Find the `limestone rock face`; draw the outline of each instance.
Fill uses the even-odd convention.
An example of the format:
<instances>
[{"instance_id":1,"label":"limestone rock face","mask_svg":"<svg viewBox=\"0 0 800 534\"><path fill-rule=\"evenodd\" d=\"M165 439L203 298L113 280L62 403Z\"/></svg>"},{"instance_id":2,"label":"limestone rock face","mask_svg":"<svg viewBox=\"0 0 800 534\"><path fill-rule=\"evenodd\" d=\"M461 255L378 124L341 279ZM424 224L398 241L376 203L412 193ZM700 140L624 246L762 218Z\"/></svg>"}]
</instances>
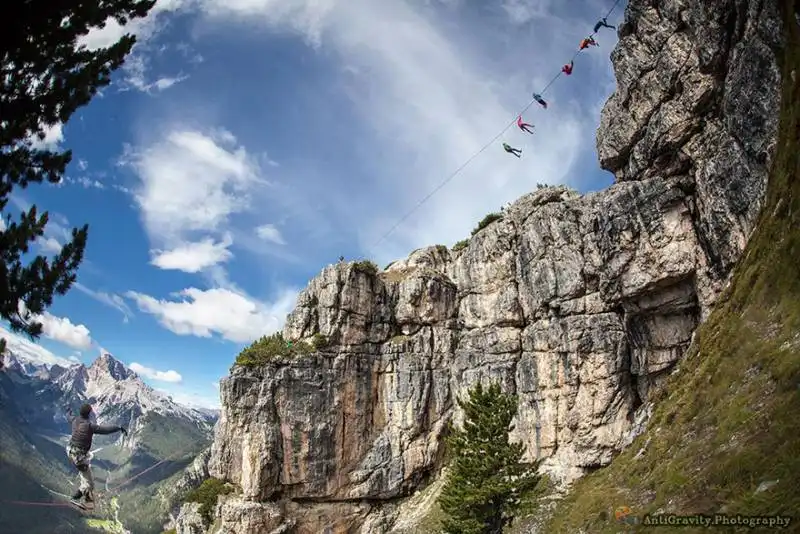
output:
<instances>
[{"instance_id":1,"label":"limestone rock face","mask_svg":"<svg viewBox=\"0 0 800 534\"><path fill-rule=\"evenodd\" d=\"M421 249L379 273L345 262L326 267L301 294L283 329L285 338L304 341L319 333L330 341L324 350L298 359L276 359L258 369L235 368L221 383L222 407L208 472L241 488L216 508L217 532L379 533L412 528L398 500L424 488L441 468L442 435L448 421L462 422L456 403L476 381L498 380L521 401L513 438L526 444L528 457L543 459L543 469L557 480L568 481L609 462L642 426L653 390L684 354L698 325L709 312L743 250L759 213L776 141L780 78L777 60L783 29L775 0L722 0L711 2L630 0L612 59L619 86L603 110L597 143L602 166L616 174L617 183L605 191L583 196L562 187L545 188L526 195L505 209L502 218L479 231L464 250L452 251L440 246Z\"/></svg>"},{"instance_id":2,"label":"limestone rock face","mask_svg":"<svg viewBox=\"0 0 800 534\"><path fill-rule=\"evenodd\" d=\"M200 503L187 503L182 506L179 514L175 522L175 529L177 534L205 534L206 530L206 526L199 512L200 507Z\"/></svg>"}]
</instances>

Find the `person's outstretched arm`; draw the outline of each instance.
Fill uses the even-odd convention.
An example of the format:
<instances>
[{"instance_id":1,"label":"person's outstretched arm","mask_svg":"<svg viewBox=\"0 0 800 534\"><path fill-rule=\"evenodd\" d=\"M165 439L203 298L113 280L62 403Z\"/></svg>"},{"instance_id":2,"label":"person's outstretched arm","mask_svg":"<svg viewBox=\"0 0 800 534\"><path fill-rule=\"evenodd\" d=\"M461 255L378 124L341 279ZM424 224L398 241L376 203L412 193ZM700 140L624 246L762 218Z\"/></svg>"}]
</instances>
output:
<instances>
[{"instance_id":1,"label":"person's outstretched arm","mask_svg":"<svg viewBox=\"0 0 800 534\"><path fill-rule=\"evenodd\" d=\"M124 427L119 426L105 425L100 425L92 423L92 430L94 434L105 435L114 433L119 431L124 433L128 433L127 432Z\"/></svg>"}]
</instances>

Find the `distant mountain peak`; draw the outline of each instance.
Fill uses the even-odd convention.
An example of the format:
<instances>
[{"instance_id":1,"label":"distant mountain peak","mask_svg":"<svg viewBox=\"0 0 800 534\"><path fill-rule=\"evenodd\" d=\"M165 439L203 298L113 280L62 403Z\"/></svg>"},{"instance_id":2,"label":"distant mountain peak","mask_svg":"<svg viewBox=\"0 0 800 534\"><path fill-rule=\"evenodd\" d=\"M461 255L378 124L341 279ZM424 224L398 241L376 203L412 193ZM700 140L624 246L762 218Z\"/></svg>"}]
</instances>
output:
<instances>
[{"instance_id":1,"label":"distant mountain peak","mask_svg":"<svg viewBox=\"0 0 800 534\"><path fill-rule=\"evenodd\" d=\"M126 367L123 363L116 359L109 353L105 352L94 361L89 368L90 373L97 375L101 373L108 375L116 381L121 381L136 377L135 373Z\"/></svg>"}]
</instances>

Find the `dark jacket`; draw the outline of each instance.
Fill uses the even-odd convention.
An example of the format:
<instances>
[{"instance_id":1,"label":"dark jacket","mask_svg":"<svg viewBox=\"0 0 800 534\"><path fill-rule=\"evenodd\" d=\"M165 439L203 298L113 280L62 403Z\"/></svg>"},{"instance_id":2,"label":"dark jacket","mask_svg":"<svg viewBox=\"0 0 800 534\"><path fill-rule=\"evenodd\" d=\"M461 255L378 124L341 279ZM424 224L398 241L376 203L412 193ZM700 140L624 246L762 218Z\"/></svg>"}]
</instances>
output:
<instances>
[{"instance_id":1,"label":"dark jacket","mask_svg":"<svg viewBox=\"0 0 800 534\"><path fill-rule=\"evenodd\" d=\"M72 430L70 446L78 448L87 451L91 450L93 434L98 434L102 435L111 434L120 430L119 426L108 426L98 425L79 415L71 415L70 419Z\"/></svg>"}]
</instances>

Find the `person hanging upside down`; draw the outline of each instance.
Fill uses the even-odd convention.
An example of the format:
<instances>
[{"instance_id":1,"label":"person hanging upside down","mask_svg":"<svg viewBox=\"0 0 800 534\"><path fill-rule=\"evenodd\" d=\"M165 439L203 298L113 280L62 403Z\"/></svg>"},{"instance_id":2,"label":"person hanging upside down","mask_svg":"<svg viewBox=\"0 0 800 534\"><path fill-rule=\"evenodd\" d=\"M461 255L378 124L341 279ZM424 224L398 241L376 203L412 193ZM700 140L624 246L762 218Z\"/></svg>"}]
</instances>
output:
<instances>
[{"instance_id":1,"label":"person hanging upside down","mask_svg":"<svg viewBox=\"0 0 800 534\"><path fill-rule=\"evenodd\" d=\"M533 124L524 123L522 120L521 114L517 120L517 124L520 129L528 133L533 134L534 132L529 128L533 128Z\"/></svg>"},{"instance_id":2,"label":"person hanging upside down","mask_svg":"<svg viewBox=\"0 0 800 534\"><path fill-rule=\"evenodd\" d=\"M607 22L606 18L603 18L599 21L598 21L594 27L594 33L597 33L601 27L605 27L614 30L616 29L615 26L609 25Z\"/></svg>"},{"instance_id":3,"label":"person hanging upside down","mask_svg":"<svg viewBox=\"0 0 800 534\"><path fill-rule=\"evenodd\" d=\"M539 94L535 93L533 95L534 100L540 104L543 108L547 109L547 103Z\"/></svg>"},{"instance_id":4,"label":"person hanging upside down","mask_svg":"<svg viewBox=\"0 0 800 534\"><path fill-rule=\"evenodd\" d=\"M562 72L563 72L567 75L571 75L574 66L573 61L572 62L571 60L569 64L565 64L562 68Z\"/></svg>"},{"instance_id":5,"label":"person hanging upside down","mask_svg":"<svg viewBox=\"0 0 800 534\"><path fill-rule=\"evenodd\" d=\"M580 50L586 49L590 46L599 46L599 44L595 41L593 37L590 36L590 37L583 39L580 44Z\"/></svg>"},{"instance_id":6,"label":"person hanging upside down","mask_svg":"<svg viewBox=\"0 0 800 534\"><path fill-rule=\"evenodd\" d=\"M503 147L505 151L514 155L519 158L521 157L521 152L523 152L519 149L514 148L510 146L506 143L504 141L503 146Z\"/></svg>"}]
</instances>

